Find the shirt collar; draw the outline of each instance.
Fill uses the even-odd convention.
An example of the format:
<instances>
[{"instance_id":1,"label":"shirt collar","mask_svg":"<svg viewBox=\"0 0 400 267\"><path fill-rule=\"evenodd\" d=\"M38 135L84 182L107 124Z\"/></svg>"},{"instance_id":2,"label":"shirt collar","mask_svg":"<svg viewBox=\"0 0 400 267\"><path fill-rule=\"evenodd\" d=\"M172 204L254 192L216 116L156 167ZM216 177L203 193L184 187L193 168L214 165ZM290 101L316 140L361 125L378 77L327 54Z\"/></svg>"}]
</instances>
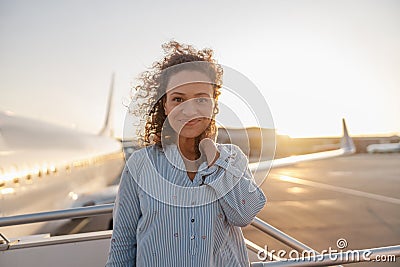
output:
<instances>
[{"instance_id":1,"label":"shirt collar","mask_svg":"<svg viewBox=\"0 0 400 267\"><path fill-rule=\"evenodd\" d=\"M169 144L164 147L164 152L166 157L169 162L173 167L183 171L186 171L186 167L176 144L172 143L174 144ZM207 174L213 172L216 167L215 165L221 165L218 163L222 162L227 163L229 157L232 157L232 152L230 151L224 146L220 144L216 144L218 150L220 154L219 158L217 160L216 164L208 168L207 166L207 162L203 162L199 167L198 171L203 174Z\"/></svg>"}]
</instances>

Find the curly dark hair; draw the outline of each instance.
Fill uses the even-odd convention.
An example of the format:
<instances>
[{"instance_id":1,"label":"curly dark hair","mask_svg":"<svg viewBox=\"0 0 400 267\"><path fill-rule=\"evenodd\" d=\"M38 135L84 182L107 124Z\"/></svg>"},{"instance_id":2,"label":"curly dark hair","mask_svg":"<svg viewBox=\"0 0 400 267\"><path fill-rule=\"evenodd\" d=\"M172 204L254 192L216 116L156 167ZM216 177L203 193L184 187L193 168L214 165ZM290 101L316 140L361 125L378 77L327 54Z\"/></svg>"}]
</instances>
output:
<instances>
[{"instance_id":1,"label":"curly dark hair","mask_svg":"<svg viewBox=\"0 0 400 267\"><path fill-rule=\"evenodd\" d=\"M215 115L219 112L217 100L222 86L222 80L223 70L213 57L213 50L207 48L200 50L196 50L193 46L179 43L175 41L171 41L162 45L165 55L163 59L153 63L151 68L140 75L138 79L139 83L134 87L135 91L132 97L134 108L133 113L139 117L142 125L138 127L137 132L140 146L156 145L162 148L162 137L164 142L171 142L175 141L176 135L172 128L166 120L167 116L165 115L164 104L168 82L171 76L183 70L192 70L199 71L206 74L210 78L214 91L214 95L215 104L210 124L204 132L196 138L196 149L199 155L198 144L203 138L210 138L214 140L217 134L217 128L215 124Z\"/></svg>"}]
</instances>

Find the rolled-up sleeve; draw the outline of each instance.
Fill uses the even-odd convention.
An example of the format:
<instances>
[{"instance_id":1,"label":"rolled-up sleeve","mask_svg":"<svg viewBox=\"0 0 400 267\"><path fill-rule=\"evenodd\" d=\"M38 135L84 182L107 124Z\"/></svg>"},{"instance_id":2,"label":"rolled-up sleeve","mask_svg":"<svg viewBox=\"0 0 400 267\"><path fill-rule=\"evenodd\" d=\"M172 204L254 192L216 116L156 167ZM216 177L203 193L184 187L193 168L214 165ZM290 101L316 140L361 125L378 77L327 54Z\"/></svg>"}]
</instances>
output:
<instances>
[{"instance_id":1,"label":"rolled-up sleeve","mask_svg":"<svg viewBox=\"0 0 400 267\"><path fill-rule=\"evenodd\" d=\"M242 227L250 224L259 211L263 208L266 202L266 198L263 192L256 184L253 176L248 167L248 159L240 149L240 148L234 145L224 146L220 146L220 156L214 164L220 169L215 176L209 176L205 179L204 183L212 188L218 196L218 200L222 208L229 223L233 225Z\"/></svg>"},{"instance_id":2,"label":"rolled-up sleeve","mask_svg":"<svg viewBox=\"0 0 400 267\"><path fill-rule=\"evenodd\" d=\"M127 162L121 175L121 179L118 192L115 203L113 214L113 230L108 258L106 265L106 267L125 266L130 266L128 267L136 266L136 255L137 247L136 232L138 221L141 215L139 200L137 191L138 187L132 176L132 174L128 167L128 163Z\"/></svg>"}]
</instances>

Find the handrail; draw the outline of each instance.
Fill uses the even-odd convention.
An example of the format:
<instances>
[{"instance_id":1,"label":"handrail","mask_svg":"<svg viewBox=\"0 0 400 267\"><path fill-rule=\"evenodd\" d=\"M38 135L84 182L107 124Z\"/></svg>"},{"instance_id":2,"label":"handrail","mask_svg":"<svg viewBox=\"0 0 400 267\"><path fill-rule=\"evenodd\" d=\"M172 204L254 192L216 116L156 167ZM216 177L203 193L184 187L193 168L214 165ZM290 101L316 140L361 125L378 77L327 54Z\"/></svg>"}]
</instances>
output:
<instances>
[{"instance_id":1,"label":"handrail","mask_svg":"<svg viewBox=\"0 0 400 267\"><path fill-rule=\"evenodd\" d=\"M0 218L0 227L41 222L64 219L80 218L111 213L115 204L105 204L103 205L91 206L75 208L45 212L4 217ZM313 249L293 238L258 218L256 216L250 224L287 245L301 252L301 251L305 250L309 251L313 250Z\"/></svg>"},{"instance_id":2,"label":"handrail","mask_svg":"<svg viewBox=\"0 0 400 267\"><path fill-rule=\"evenodd\" d=\"M288 235L276 228L262 220L257 217L255 217L251 224L251 225L272 237L290 247L298 251L298 252L302 252L305 251L314 253L316 255L321 254L317 251L308 246L294 238ZM341 267L340 265L337 267Z\"/></svg>"},{"instance_id":3,"label":"handrail","mask_svg":"<svg viewBox=\"0 0 400 267\"><path fill-rule=\"evenodd\" d=\"M52 211L28 214L19 215L4 217L0 218L0 227L17 225L49 221L65 219L70 219L87 217L112 213L114 204L103 204L105 205L100 205L83 207Z\"/></svg>"},{"instance_id":4,"label":"handrail","mask_svg":"<svg viewBox=\"0 0 400 267\"><path fill-rule=\"evenodd\" d=\"M33 243L32 240L18 240L18 242L6 243L10 246L3 248L0 246L0 251L9 250L14 250L44 246L51 245L57 245L84 242L98 240L106 239L110 239L112 235L112 230L104 230L102 231L90 232L84 233L72 234L56 236L50 236L43 238L36 238Z\"/></svg>"},{"instance_id":5,"label":"handrail","mask_svg":"<svg viewBox=\"0 0 400 267\"><path fill-rule=\"evenodd\" d=\"M0 218L0 227L24 224L34 223L41 222L64 219L69 219L80 218L99 215L111 213L115 204L105 204L102 205L83 207L37 213L20 215L5 217ZM256 217L250 224L257 228L287 245L301 252L301 251L305 250L310 251L315 251L309 247L297 240L287 235L286 234Z\"/></svg>"},{"instance_id":6,"label":"handrail","mask_svg":"<svg viewBox=\"0 0 400 267\"><path fill-rule=\"evenodd\" d=\"M286 259L281 261L265 262L254 262L250 265L253 267L283 267L294 266L298 267L309 266L326 266L332 264L339 264L363 262L384 262L382 256L400 257L400 244L395 246L391 246L375 248L358 250L351 250L337 253L333 253L320 255L314 255L309 257L299 258Z\"/></svg>"},{"instance_id":7,"label":"handrail","mask_svg":"<svg viewBox=\"0 0 400 267\"><path fill-rule=\"evenodd\" d=\"M294 238L286 234L278 229L267 223L257 217L255 217L251 224L253 226L257 228L263 232L273 237L279 241L300 252L304 251L316 251Z\"/></svg>"},{"instance_id":8,"label":"handrail","mask_svg":"<svg viewBox=\"0 0 400 267\"><path fill-rule=\"evenodd\" d=\"M103 205L91 206L61 210L29 214L20 215L5 217L0 218L0 227L33 223L49 221L55 220L66 219L80 218L99 215L111 213L115 204L105 204ZM256 253L257 253L263 249L249 240L245 239L245 241L247 248ZM271 255L266 252L267 254L275 260L280 260L282 259L275 255ZM11 242L7 238L0 233L0 235L6 243Z\"/></svg>"}]
</instances>

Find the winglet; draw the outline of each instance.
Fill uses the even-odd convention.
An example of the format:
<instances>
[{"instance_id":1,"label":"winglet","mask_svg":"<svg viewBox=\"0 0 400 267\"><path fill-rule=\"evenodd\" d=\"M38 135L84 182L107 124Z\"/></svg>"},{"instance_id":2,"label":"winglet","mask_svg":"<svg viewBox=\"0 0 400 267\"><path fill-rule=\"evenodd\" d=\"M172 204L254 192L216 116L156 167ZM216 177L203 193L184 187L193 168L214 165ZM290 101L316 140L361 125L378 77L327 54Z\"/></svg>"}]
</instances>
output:
<instances>
[{"instance_id":1,"label":"winglet","mask_svg":"<svg viewBox=\"0 0 400 267\"><path fill-rule=\"evenodd\" d=\"M345 120L346 119L342 118L343 131L343 135L341 141L341 147L346 153L347 154L351 154L356 152L356 148L352 139L349 135L348 132Z\"/></svg>"},{"instance_id":2,"label":"winglet","mask_svg":"<svg viewBox=\"0 0 400 267\"><path fill-rule=\"evenodd\" d=\"M107 108L106 118L103 127L99 133L99 135L113 137L114 135L114 130L112 124L112 114L113 106L112 102L113 98L114 84L115 73L112 73L110 87L108 99Z\"/></svg>"}]
</instances>

